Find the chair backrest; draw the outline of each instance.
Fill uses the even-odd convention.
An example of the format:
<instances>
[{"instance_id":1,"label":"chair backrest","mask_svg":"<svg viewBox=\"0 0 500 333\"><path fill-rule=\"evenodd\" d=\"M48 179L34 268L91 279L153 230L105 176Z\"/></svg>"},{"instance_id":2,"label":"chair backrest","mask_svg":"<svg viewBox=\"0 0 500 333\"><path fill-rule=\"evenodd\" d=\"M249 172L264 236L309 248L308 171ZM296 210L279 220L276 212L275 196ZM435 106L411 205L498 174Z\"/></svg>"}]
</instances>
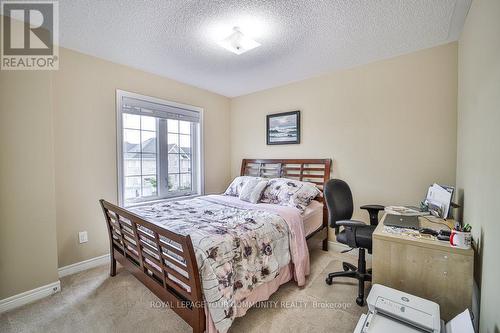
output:
<instances>
[{"instance_id":1,"label":"chair backrest","mask_svg":"<svg viewBox=\"0 0 500 333\"><path fill-rule=\"evenodd\" d=\"M336 221L347 220L352 219L353 209L353 200L351 191L348 185L345 181L338 179L331 179L325 184L324 189L324 197L328 208L329 216L329 222L331 227L336 228Z\"/></svg>"}]
</instances>

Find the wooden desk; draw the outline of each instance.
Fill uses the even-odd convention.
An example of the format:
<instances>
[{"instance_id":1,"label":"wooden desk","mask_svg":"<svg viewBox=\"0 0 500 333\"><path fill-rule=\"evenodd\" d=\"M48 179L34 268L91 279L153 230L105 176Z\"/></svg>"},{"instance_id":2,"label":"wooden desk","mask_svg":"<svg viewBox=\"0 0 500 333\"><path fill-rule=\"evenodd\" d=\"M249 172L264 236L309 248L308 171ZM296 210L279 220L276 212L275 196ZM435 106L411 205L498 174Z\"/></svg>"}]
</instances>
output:
<instances>
[{"instance_id":1,"label":"wooden desk","mask_svg":"<svg viewBox=\"0 0 500 333\"><path fill-rule=\"evenodd\" d=\"M473 266L474 254L473 249L465 250L452 247L449 242L441 241L430 238L419 238L408 235L389 233L384 230L385 214L373 234L373 255L372 259L373 277L373 282L390 287L434 301L440 305L441 319L448 321L467 308L471 309L473 282ZM443 225L432 223L420 216L420 223L422 227L438 230L447 228ZM447 225L454 226L454 220L447 220ZM429 216L434 221L444 221Z\"/></svg>"}]
</instances>

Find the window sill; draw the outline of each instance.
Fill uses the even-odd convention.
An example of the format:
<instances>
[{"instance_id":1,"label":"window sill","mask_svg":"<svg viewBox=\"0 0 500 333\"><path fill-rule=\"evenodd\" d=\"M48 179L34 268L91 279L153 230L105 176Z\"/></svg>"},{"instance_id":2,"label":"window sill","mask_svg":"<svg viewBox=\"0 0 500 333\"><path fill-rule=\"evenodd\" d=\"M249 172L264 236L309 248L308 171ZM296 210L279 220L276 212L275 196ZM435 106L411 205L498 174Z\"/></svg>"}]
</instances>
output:
<instances>
[{"instance_id":1,"label":"window sill","mask_svg":"<svg viewBox=\"0 0 500 333\"><path fill-rule=\"evenodd\" d=\"M123 205L124 208L132 208L137 207L146 206L162 202L175 201L181 201L191 199L202 196L204 194L194 194L190 195L181 196L166 198L158 199L147 201L134 203L127 206Z\"/></svg>"}]
</instances>

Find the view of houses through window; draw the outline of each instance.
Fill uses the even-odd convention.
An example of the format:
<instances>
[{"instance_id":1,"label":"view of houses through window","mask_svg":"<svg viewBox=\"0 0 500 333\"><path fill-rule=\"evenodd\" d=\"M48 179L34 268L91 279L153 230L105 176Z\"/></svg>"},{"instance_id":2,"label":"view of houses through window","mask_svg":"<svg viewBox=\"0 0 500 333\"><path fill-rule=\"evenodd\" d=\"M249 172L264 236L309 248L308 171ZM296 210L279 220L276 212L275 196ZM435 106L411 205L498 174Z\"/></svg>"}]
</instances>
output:
<instances>
[{"instance_id":1,"label":"view of houses through window","mask_svg":"<svg viewBox=\"0 0 500 333\"><path fill-rule=\"evenodd\" d=\"M188 122L168 119L168 186L169 191L186 190L191 190L191 124Z\"/></svg>"},{"instance_id":2,"label":"view of houses through window","mask_svg":"<svg viewBox=\"0 0 500 333\"><path fill-rule=\"evenodd\" d=\"M128 114L123 114L123 141L124 163L124 176L125 180L124 193L125 200L128 200L140 197L155 196L158 194L157 184L158 177L157 172L157 126L158 118Z\"/></svg>"},{"instance_id":3,"label":"view of houses through window","mask_svg":"<svg viewBox=\"0 0 500 333\"><path fill-rule=\"evenodd\" d=\"M152 117L123 113L124 173L125 178L124 195L125 201L141 197L158 196L158 176L157 172L158 160L158 146L157 142L159 122L167 122L167 133L168 175L167 187L170 192L191 190L191 122L168 119L160 119Z\"/></svg>"}]
</instances>

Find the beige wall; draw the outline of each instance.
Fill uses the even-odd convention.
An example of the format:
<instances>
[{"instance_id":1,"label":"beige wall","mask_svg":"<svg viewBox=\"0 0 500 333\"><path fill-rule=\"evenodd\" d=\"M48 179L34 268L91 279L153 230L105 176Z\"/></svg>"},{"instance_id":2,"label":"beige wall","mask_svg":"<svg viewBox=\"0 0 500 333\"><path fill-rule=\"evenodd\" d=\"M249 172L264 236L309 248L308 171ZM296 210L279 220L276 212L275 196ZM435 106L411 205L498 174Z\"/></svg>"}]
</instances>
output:
<instances>
[{"instance_id":1,"label":"beige wall","mask_svg":"<svg viewBox=\"0 0 500 333\"><path fill-rule=\"evenodd\" d=\"M53 133L51 103L50 72L18 72L0 71L0 246L0 299L4 298L57 281L57 251L55 213L55 195Z\"/></svg>"},{"instance_id":2,"label":"beige wall","mask_svg":"<svg viewBox=\"0 0 500 333\"><path fill-rule=\"evenodd\" d=\"M108 239L103 217L97 200L102 198L117 202L116 150L116 123L115 90L120 89L192 105L204 107L205 189L207 193L223 191L229 180L229 99L219 95L121 65L65 49L60 52L60 70L54 73L54 110L56 195L59 267L108 253ZM88 230L89 243L78 244L78 231Z\"/></svg>"},{"instance_id":3,"label":"beige wall","mask_svg":"<svg viewBox=\"0 0 500 333\"><path fill-rule=\"evenodd\" d=\"M235 98L231 102L231 166L232 176L237 176L242 158L333 158L333 177L344 179L351 185L356 206L369 203L392 204L416 204L422 199L429 184L435 181L444 184L455 184L456 143L457 55L457 43L446 45L351 69ZM302 141L300 145L266 146L266 114L300 109L302 121L301 135ZM355 216L367 220L366 214L357 211Z\"/></svg>"},{"instance_id":4,"label":"beige wall","mask_svg":"<svg viewBox=\"0 0 500 333\"><path fill-rule=\"evenodd\" d=\"M500 267L499 263L500 245L499 239L500 231L500 223L498 207L500 200L500 39L500 0L477 0L472 3L459 44L458 134L457 171L457 186L462 195L463 209L463 221L472 224L473 237L477 243L478 251L476 261L476 281L481 288L480 332L498 333L500 329L500 322L498 306L500 298Z\"/></svg>"}]
</instances>

